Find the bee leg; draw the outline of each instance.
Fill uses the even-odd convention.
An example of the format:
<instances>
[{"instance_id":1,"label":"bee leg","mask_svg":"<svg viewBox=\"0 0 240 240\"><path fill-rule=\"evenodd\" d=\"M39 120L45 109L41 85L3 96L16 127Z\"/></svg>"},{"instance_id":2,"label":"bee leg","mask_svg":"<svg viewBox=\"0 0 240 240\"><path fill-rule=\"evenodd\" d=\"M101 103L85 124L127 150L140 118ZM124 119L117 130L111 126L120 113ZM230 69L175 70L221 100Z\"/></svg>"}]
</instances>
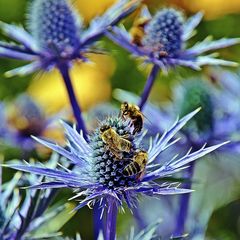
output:
<instances>
[{"instance_id":1,"label":"bee leg","mask_svg":"<svg viewBox=\"0 0 240 240\"><path fill-rule=\"evenodd\" d=\"M143 177L145 174L145 170L144 170L140 172L139 173L137 177L137 180L140 181L141 181Z\"/></svg>"},{"instance_id":2,"label":"bee leg","mask_svg":"<svg viewBox=\"0 0 240 240\"><path fill-rule=\"evenodd\" d=\"M121 137L127 140L129 139L130 135L131 134L123 134L125 135L121 135Z\"/></svg>"},{"instance_id":3,"label":"bee leg","mask_svg":"<svg viewBox=\"0 0 240 240\"><path fill-rule=\"evenodd\" d=\"M138 121L135 121L133 133L133 135L137 133L141 132L142 128L142 126L141 125L136 122Z\"/></svg>"},{"instance_id":4,"label":"bee leg","mask_svg":"<svg viewBox=\"0 0 240 240\"><path fill-rule=\"evenodd\" d=\"M109 149L111 153L115 156L115 160L122 160L123 156L123 153L116 150L112 148Z\"/></svg>"}]
</instances>

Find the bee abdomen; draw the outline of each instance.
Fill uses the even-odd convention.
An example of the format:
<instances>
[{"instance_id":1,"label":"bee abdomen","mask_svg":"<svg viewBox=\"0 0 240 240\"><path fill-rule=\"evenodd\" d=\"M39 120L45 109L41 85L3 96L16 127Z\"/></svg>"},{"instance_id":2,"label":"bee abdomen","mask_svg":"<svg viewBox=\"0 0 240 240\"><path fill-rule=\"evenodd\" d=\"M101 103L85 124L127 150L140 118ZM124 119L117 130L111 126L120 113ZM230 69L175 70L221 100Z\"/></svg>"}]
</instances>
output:
<instances>
[{"instance_id":1,"label":"bee abdomen","mask_svg":"<svg viewBox=\"0 0 240 240\"><path fill-rule=\"evenodd\" d=\"M141 170L141 169L138 163L137 162L133 162L131 163L127 166L124 168L123 173L125 176L131 176L136 174L140 172Z\"/></svg>"},{"instance_id":2,"label":"bee abdomen","mask_svg":"<svg viewBox=\"0 0 240 240\"><path fill-rule=\"evenodd\" d=\"M133 120L134 129L133 134L141 132L143 125L143 121L142 117L137 117L137 118Z\"/></svg>"}]
</instances>

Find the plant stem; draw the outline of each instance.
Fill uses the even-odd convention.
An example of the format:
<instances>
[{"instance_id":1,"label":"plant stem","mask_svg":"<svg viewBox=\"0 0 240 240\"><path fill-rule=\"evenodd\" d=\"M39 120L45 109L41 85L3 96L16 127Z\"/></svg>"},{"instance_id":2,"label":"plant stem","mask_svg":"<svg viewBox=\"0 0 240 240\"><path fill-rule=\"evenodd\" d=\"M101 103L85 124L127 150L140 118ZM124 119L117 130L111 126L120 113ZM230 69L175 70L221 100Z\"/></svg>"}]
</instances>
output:
<instances>
[{"instance_id":1,"label":"plant stem","mask_svg":"<svg viewBox=\"0 0 240 240\"><path fill-rule=\"evenodd\" d=\"M68 95L76 121L77 121L78 129L79 131L80 129L83 131L83 135L86 140L88 140L87 137L87 132L84 121L82 117L82 112L80 107L77 101L76 97L71 80L69 73L69 68L67 65L63 64L64 65L59 65L59 70L64 80L65 85L68 93ZM97 239L97 237L101 229L103 228L103 224L101 219L100 218L101 211L97 205L96 207L95 205L93 214L94 222L94 237L96 237L95 239Z\"/></svg>"},{"instance_id":2,"label":"plant stem","mask_svg":"<svg viewBox=\"0 0 240 240\"><path fill-rule=\"evenodd\" d=\"M93 217L94 233L94 239L97 240L100 232L104 230L103 220L103 216L101 219L101 215L102 211L101 211L99 202L96 202L93 209Z\"/></svg>"},{"instance_id":3,"label":"plant stem","mask_svg":"<svg viewBox=\"0 0 240 240\"><path fill-rule=\"evenodd\" d=\"M112 199L109 200L109 201L107 213L106 220L106 225L105 240L115 240L116 238L116 227L117 215L118 209L116 204L114 200Z\"/></svg>"},{"instance_id":4,"label":"plant stem","mask_svg":"<svg viewBox=\"0 0 240 240\"><path fill-rule=\"evenodd\" d=\"M71 104L74 115L77 122L78 127L78 131L80 128L83 132L83 135L86 140L87 138L87 132L84 121L82 117L82 112L80 107L77 101L76 97L71 80L69 73L69 68L67 65L63 64L58 66L60 72L64 80L65 85L68 93L69 100Z\"/></svg>"},{"instance_id":5,"label":"plant stem","mask_svg":"<svg viewBox=\"0 0 240 240\"><path fill-rule=\"evenodd\" d=\"M190 199L190 193L188 193L180 196L180 203L179 201L180 206L176 221L176 226L174 234L174 237L176 237L184 235L185 231L185 224L187 219L189 207ZM184 184L183 188L191 189L192 184L191 182L194 173L195 163L196 162L192 162L190 166L187 170L187 177L190 181L190 182Z\"/></svg>"},{"instance_id":6,"label":"plant stem","mask_svg":"<svg viewBox=\"0 0 240 240\"><path fill-rule=\"evenodd\" d=\"M140 110L142 110L144 106L147 101L151 91L153 85L155 81L157 75L159 71L159 66L155 65L152 68L152 69L149 75L147 80L142 94L141 97L140 101L138 107L139 105Z\"/></svg>"}]
</instances>

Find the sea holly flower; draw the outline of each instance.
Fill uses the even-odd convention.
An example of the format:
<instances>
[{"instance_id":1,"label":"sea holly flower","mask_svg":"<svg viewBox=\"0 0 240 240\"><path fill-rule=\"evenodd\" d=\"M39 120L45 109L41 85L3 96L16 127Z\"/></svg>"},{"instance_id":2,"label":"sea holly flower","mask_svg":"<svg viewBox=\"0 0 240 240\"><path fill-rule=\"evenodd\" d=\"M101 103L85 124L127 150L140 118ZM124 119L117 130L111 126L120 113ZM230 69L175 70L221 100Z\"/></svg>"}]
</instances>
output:
<instances>
[{"instance_id":1,"label":"sea holly flower","mask_svg":"<svg viewBox=\"0 0 240 240\"><path fill-rule=\"evenodd\" d=\"M183 116L190 112L197 107L201 107L203 109L185 125L180 132L181 140L176 143L177 149L187 149L191 146L195 151L206 142L211 145L227 140L231 140L231 143L218 150L219 154L229 154L234 155L239 154L240 146L240 138L239 134L240 126L239 116L240 106L240 101L238 101L238 94L240 90L240 78L238 73L213 68L208 70L208 78L196 78L188 79L173 88L173 101L169 105L162 109L148 102L143 112L146 118L152 119L154 115L155 121L151 123L145 122L145 126L151 134L155 134L159 131L162 132L162 127L157 125L162 123L169 124L174 118L176 114ZM180 209L177 216L175 234L176 236L184 233L186 218L187 218L190 195L184 195L180 197ZM139 102L139 97L131 93L121 90L116 90L115 95L118 100L129 99L134 103ZM194 173L195 165L193 161L184 174L184 178L191 179ZM191 186L191 182L184 185L189 189ZM218 157L217 153L215 156Z\"/></svg>"},{"instance_id":2,"label":"sea holly flower","mask_svg":"<svg viewBox=\"0 0 240 240\"><path fill-rule=\"evenodd\" d=\"M48 70L52 67L64 64L71 65L71 61L79 59L85 61L86 59L85 54L94 51L91 47L107 30L111 26L115 25L123 18L133 11L138 6L138 1L120 1L114 5L101 16L93 19L88 28L84 28L83 22L73 7L69 0L34 0L29 8L28 17L28 26L29 32L20 27L1 22L1 29L7 36L18 43L18 45L12 43L2 42L0 44L0 56L32 62L29 64L6 73L7 76L20 75L25 75L41 69Z\"/></svg>"},{"instance_id":3,"label":"sea holly flower","mask_svg":"<svg viewBox=\"0 0 240 240\"><path fill-rule=\"evenodd\" d=\"M216 53L203 55L211 51L234 45L240 42L239 38L228 39L224 38L219 40L213 41L211 37L207 37L201 42L196 43L192 47L187 48L188 41L194 34L195 27L199 24L202 18L202 13L198 13L186 21L181 11L171 8L165 8L159 11L153 17L145 6L142 10L139 20L145 19L145 22L138 22L129 33L124 27L113 27L111 32L107 33L108 37L121 46L128 50L134 57L142 59L146 63L151 63L153 66L146 84L139 106L142 108L146 101L159 70L166 72L171 68L178 66L182 66L191 68L195 70L200 70L203 65L217 65L236 66L236 63L216 58L217 54ZM137 32L137 41L134 39L136 34Z\"/></svg>"},{"instance_id":4,"label":"sea holly flower","mask_svg":"<svg viewBox=\"0 0 240 240\"><path fill-rule=\"evenodd\" d=\"M106 214L106 226L105 239L115 239L116 221L117 212L119 208L123 208L123 202L126 202L130 210L133 210L136 206L138 194L142 195L158 197L162 195L168 195L188 193L193 190L180 188L178 183L172 183L162 184L156 181L163 177L171 175L187 167L189 163L215 150L226 143L224 143L209 147L204 146L192 153L189 150L186 155L177 159L170 159L156 164L156 161L164 150L175 144L176 140L171 140L174 136L199 110L199 108L181 119L176 121L170 129L161 136L157 135L155 138L150 140L148 149L141 149L141 142L144 135L143 132L136 136L132 134L133 130L129 121L126 121L119 117L111 117L100 123L100 125L89 138L89 144L83 137L82 132L78 133L76 129L63 122L62 123L66 131L67 147L62 147L52 142L46 140L34 138L40 143L48 147L66 158L75 165L74 170L60 169L52 169L29 164L11 164L9 167L47 177L52 180L33 185L32 189L61 188L72 188L76 194L72 199L78 198L82 199L76 208L78 210L86 205L91 206L97 203L101 210L102 214ZM102 138L102 130L108 126L116 132L120 138L126 138L131 147L130 151L123 151L120 160ZM124 169L131 163L133 158L140 151L145 151L148 156L146 168L141 174L137 174L127 175Z\"/></svg>"},{"instance_id":5,"label":"sea holly flower","mask_svg":"<svg viewBox=\"0 0 240 240\"><path fill-rule=\"evenodd\" d=\"M50 132L53 133L60 132L60 129L53 123L57 116L58 115L47 117L40 105L36 102L27 94L22 94L16 98L14 102L10 104L4 103L1 104L1 121L2 127L0 128L2 132L0 136L3 142L9 145L20 148L25 151L29 151L33 150L36 146L36 142L32 139L31 135L39 136L47 136Z\"/></svg>"},{"instance_id":6,"label":"sea holly flower","mask_svg":"<svg viewBox=\"0 0 240 240\"><path fill-rule=\"evenodd\" d=\"M28 23L29 33L20 27L4 23L0 23L1 30L10 38L18 43L18 45L5 42L0 42L0 57L4 57L27 61L31 63L8 72L7 71L6 76L21 75L29 74L41 69L46 71L54 67L58 69L62 76L69 96L69 100L72 106L74 115L78 124L78 128L83 130L85 137L87 133L85 125L82 118L81 109L77 101L69 73L72 61L77 60L84 61L88 60L86 54L99 51L93 46L99 38L105 34L108 28L116 24L122 19L135 10L140 1L136 0L129 1L127 0L122 0L118 2L109 9L100 17L93 19L88 28L84 29L83 23L75 11L69 0L34 0L28 12L29 19Z\"/></svg>"}]
</instances>

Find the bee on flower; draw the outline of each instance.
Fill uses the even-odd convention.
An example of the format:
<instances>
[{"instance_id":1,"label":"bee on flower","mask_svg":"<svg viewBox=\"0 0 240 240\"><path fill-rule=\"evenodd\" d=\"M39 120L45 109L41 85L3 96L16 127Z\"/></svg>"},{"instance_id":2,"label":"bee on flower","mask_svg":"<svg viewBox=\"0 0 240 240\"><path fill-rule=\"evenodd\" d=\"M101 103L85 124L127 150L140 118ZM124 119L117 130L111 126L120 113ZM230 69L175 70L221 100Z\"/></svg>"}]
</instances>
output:
<instances>
[{"instance_id":1,"label":"bee on flower","mask_svg":"<svg viewBox=\"0 0 240 240\"><path fill-rule=\"evenodd\" d=\"M139 103L140 110L142 109L149 96L151 89L159 71L168 72L172 67L183 66L196 70L200 70L203 65L214 65L237 66L237 64L233 62L216 58L217 54L206 54L210 51L213 51L240 43L240 38L234 38L230 39L224 38L213 41L211 37L207 37L201 42L199 42L188 48L187 49L188 41L195 33L195 28L200 22L203 16L201 12L198 13L187 20L181 11L173 8L164 8L156 12L156 14L152 16L146 7L144 6L139 17L128 32L124 27L112 27L112 31L107 33L107 36L117 44L126 49L135 57L141 59L146 64L152 64L153 66L147 81Z\"/></svg>"},{"instance_id":2,"label":"bee on flower","mask_svg":"<svg viewBox=\"0 0 240 240\"><path fill-rule=\"evenodd\" d=\"M163 177L171 175L185 168L193 161L215 150L226 143L222 143L211 147L203 147L192 153L188 151L186 155L177 159L170 159L161 163L156 163L164 150L175 144L176 140L172 140L174 136L199 110L199 108L174 123L172 127L161 136L157 135L154 139L150 139L148 148L144 148L141 143L145 133L142 132L137 135L132 135L132 126L130 122L123 119L119 116L112 116L102 121L97 129L89 136L89 143L83 138L83 134L63 121L62 124L66 132L67 145L62 147L52 142L43 139L35 138L39 143L44 145L63 156L76 166L71 171L65 168L55 169L51 169L44 166L40 167L32 164L10 164L9 167L47 177L47 181L30 186L35 189L48 188L72 188L76 194L72 199L77 199L80 201L75 211L87 205L90 206L98 204L101 210L101 216L106 215L107 222L106 239L114 239L115 231L111 231L116 227L116 220L118 209L123 209L123 202L126 202L128 207L132 212L137 205L138 195L154 196L158 198L162 195L182 194L191 192L192 190L178 187L178 184L162 184L156 181ZM116 161L116 157L106 145L102 138L101 128L106 125L111 127L120 136L129 135L128 140L132 146L130 152L122 151L122 159ZM136 170L130 172L129 168L131 164L139 163L139 156L141 160L144 155L144 167L138 170L136 166ZM141 172L141 177L138 176Z\"/></svg>"}]
</instances>

